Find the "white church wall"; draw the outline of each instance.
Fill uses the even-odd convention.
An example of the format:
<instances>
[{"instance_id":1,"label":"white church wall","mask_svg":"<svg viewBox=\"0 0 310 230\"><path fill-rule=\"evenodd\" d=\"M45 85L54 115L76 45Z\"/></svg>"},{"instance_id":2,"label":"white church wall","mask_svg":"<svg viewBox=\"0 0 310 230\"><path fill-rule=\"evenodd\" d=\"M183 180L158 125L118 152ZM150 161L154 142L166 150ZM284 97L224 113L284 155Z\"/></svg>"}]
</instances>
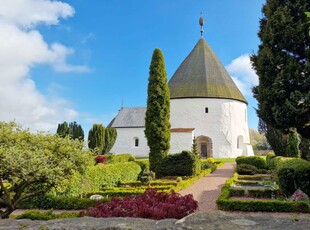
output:
<instances>
[{"instance_id":1,"label":"white church wall","mask_svg":"<svg viewBox=\"0 0 310 230\"><path fill-rule=\"evenodd\" d=\"M192 141L194 136L194 132L193 131L191 132L171 132L170 148L169 153L170 154L180 153L181 151L186 150L191 151L192 147Z\"/></svg>"},{"instance_id":2,"label":"white church wall","mask_svg":"<svg viewBox=\"0 0 310 230\"><path fill-rule=\"evenodd\" d=\"M129 153L136 157L148 157L149 153L149 147L148 147L144 132L144 128L116 128L117 132L117 138L115 143L113 147L110 152L116 154ZM136 139L138 139L138 146L135 146L136 142Z\"/></svg>"},{"instance_id":3,"label":"white church wall","mask_svg":"<svg viewBox=\"0 0 310 230\"><path fill-rule=\"evenodd\" d=\"M237 137L242 135L244 143L249 143L249 133L246 115L246 104L238 101L229 99L203 98L186 98L184 99L171 99L170 110L171 112L170 117L171 127L176 128L180 127L185 128L195 128L195 136L197 137L203 135L211 138L213 147L213 157L218 158L230 158L248 154L244 152L248 148L242 149L237 148ZM206 107L208 111L206 112Z\"/></svg>"}]
</instances>

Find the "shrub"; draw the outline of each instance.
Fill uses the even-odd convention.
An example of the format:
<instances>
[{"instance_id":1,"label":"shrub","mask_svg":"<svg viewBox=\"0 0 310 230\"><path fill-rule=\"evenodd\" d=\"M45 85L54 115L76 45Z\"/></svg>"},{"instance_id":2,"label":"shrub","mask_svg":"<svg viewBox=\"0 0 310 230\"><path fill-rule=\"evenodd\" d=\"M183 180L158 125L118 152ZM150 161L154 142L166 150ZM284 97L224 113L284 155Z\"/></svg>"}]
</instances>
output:
<instances>
[{"instance_id":1,"label":"shrub","mask_svg":"<svg viewBox=\"0 0 310 230\"><path fill-rule=\"evenodd\" d=\"M105 164L101 164L94 166L88 166L84 174L75 173L71 179L63 182L62 188L57 187L56 195L76 196L80 196L84 197L87 193L100 191L100 189L108 187L112 187L117 185L122 182L136 181L141 170L140 166L134 162L124 162L126 163Z\"/></svg>"},{"instance_id":2,"label":"shrub","mask_svg":"<svg viewBox=\"0 0 310 230\"><path fill-rule=\"evenodd\" d=\"M95 159L96 164L102 163L100 164L102 164L106 163L107 157L104 155L98 155L100 156L96 156Z\"/></svg>"},{"instance_id":3,"label":"shrub","mask_svg":"<svg viewBox=\"0 0 310 230\"><path fill-rule=\"evenodd\" d=\"M212 164L216 163L215 162L215 159L213 158L207 158L206 162L207 160L207 163Z\"/></svg>"},{"instance_id":4,"label":"shrub","mask_svg":"<svg viewBox=\"0 0 310 230\"><path fill-rule=\"evenodd\" d=\"M241 197L245 195L245 190L243 189L234 189L230 188L229 190L230 194L230 196Z\"/></svg>"},{"instance_id":5,"label":"shrub","mask_svg":"<svg viewBox=\"0 0 310 230\"><path fill-rule=\"evenodd\" d=\"M100 191L101 188L108 187L112 187L117 185L118 183L123 182L136 181L141 170L140 166L134 162L126 162L124 163L107 164L105 165L91 166L86 169L86 173L85 178L88 184L89 182L89 187L87 192L96 191Z\"/></svg>"},{"instance_id":6,"label":"shrub","mask_svg":"<svg viewBox=\"0 0 310 230\"><path fill-rule=\"evenodd\" d=\"M273 152L269 152L268 154L267 152L266 159L267 168L270 169L275 169L275 164L274 160L276 156Z\"/></svg>"},{"instance_id":7,"label":"shrub","mask_svg":"<svg viewBox=\"0 0 310 230\"><path fill-rule=\"evenodd\" d=\"M286 158L285 160L283 159L277 163L276 164L278 180L279 180L279 185L282 193L289 197L291 195L299 188L305 193L309 196L310 194L310 162L304 160L299 158Z\"/></svg>"},{"instance_id":8,"label":"shrub","mask_svg":"<svg viewBox=\"0 0 310 230\"><path fill-rule=\"evenodd\" d=\"M136 160L138 161L134 161L141 167L141 171L149 171L150 167L149 164L149 160Z\"/></svg>"},{"instance_id":9,"label":"shrub","mask_svg":"<svg viewBox=\"0 0 310 230\"><path fill-rule=\"evenodd\" d=\"M256 174L258 170L255 166L247 164L237 164L236 168L236 172L241 175L252 175Z\"/></svg>"},{"instance_id":10,"label":"shrub","mask_svg":"<svg viewBox=\"0 0 310 230\"><path fill-rule=\"evenodd\" d=\"M273 190L269 189L260 190L258 189L250 189L248 190L248 194L250 197L263 198L270 198L274 192Z\"/></svg>"},{"instance_id":11,"label":"shrub","mask_svg":"<svg viewBox=\"0 0 310 230\"><path fill-rule=\"evenodd\" d=\"M143 185L147 185L150 184L151 180L154 180L155 178L155 173L151 171L143 171L143 173L139 175L139 179Z\"/></svg>"},{"instance_id":12,"label":"shrub","mask_svg":"<svg viewBox=\"0 0 310 230\"><path fill-rule=\"evenodd\" d=\"M135 161L136 160L135 157L134 157L130 154L120 154L118 155L108 154L108 163L122 163L131 161Z\"/></svg>"},{"instance_id":13,"label":"shrub","mask_svg":"<svg viewBox=\"0 0 310 230\"><path fill-rule=\"evenodd\" d=\"M190 152L188 151L181 151L183 152L177 154L169 155L163 160L161 164L158 168L158 171L156 177L173 176L188 176L197 175L200 173L201 169L201 164L199 158Z\"/></svg>"},{"instance_id":14,"label":"shrub","mask_svg":"<svg viewBox=\"0 0 310 230\"><path fill-rule=\"evenodd\" d=\"M267 169L266 161L262 158L258 156L254 156L246 157L244 156L240 156L236 158L236 161L237 165L240 164L247 164L255 166L258 169Z\"/></svg>"},{"instance_id":15,"label":"shrub","mask_svg":"<svg viewBox=\"0 0 310 230\"><path fill-rule=\"evenodd\" d=\"M202 162L201 165L201 169L208 169L213 167L213 165L205 162Z\"/></svg>"},{"instance_id":16,"label":"shrub","mask_svg":"<svg viewBox=\"0 0 310 230\"><path fill-rule=\"evenodd\" d=\"M50 210L43 212L36 210L29 210L27 211L26 211L20 215L17 216L16 219L22 219L41 220L47 220L58 219L69 218L73 218L80 217L80 216L79 212L64 212L57 214L53 213L53 210Z\"/></svg>"},{"instance_id":17,"label":"shrub","mask_svg":"<svg viewBox=\"0 0 310 230\"><path fill-rule=\"evenodd\" d=\"M183 178L182 180L182 177L177 177L176 180L178 182L182 182Z\"/></svg>"},{"instance_id":18,"label":"shrub","mask_svg":"<svg viewBox=\"0 0 310 230\"><path fill-rule=\"evenodd\" d=\"M81 215L96 217L98 218L103 217L130 217L141 218L156 219L173 218L180 219L193 212L198 208L198 202L194 200L192 195L181 196L180 194L173 192L169 194L162 192L158 192L154 189L147 189L143 194L136 196L130 196L123 199L119 199L113 198L110 202L106 203L98 203L96 207L87 209L86 212L81 212Z\"/></svg>"}]
</instances>

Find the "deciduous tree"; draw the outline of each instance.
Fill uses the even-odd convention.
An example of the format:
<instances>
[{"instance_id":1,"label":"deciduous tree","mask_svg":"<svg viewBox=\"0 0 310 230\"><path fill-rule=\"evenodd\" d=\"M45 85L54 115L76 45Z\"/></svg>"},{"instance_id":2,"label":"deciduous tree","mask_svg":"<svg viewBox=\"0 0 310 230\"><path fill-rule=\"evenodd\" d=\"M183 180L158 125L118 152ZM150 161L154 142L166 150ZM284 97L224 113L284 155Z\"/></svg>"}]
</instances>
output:
<instances>
[{"instance_id":1,"label":"deciduous tree","mask_svg":"<svg viewBox=\"0 0 310 230\"><path fill-rule=\"evenodd\" d=\"M14 211L19 203L25 199L36 196L41 193L46 192L60 184L64 180L70 178L75 171L84 172L87 152L82 150L82 143L77 140L71 140L68 138L62 138L56 135L46 134L41 132L36 134L31 133L27 130L23 129L13 122L9 123L0 122L0 206L5 208L5 211L0 211L0 218L7 218L10 213Z\"/></svg>"}]
</instances>

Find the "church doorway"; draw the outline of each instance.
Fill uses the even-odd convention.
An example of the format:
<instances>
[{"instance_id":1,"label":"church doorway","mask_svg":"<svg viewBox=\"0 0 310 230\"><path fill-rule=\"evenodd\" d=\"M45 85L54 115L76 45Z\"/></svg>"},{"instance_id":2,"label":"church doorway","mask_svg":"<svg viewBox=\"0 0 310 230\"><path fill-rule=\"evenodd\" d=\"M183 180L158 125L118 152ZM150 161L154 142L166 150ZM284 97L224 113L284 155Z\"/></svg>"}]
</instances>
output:
<instances>
[{"instance_id":1,"label":"church doorway","mask_svg":"<svg viewBox=\"0 0 310 230\"><path fill-rule=\"evenodd\" d=\"M212 140L210 137L205 136L201 135L202 136L198 136L196 139L197 148L201 157L206 158L213 157Z\"/></svg>"}]
</instances>

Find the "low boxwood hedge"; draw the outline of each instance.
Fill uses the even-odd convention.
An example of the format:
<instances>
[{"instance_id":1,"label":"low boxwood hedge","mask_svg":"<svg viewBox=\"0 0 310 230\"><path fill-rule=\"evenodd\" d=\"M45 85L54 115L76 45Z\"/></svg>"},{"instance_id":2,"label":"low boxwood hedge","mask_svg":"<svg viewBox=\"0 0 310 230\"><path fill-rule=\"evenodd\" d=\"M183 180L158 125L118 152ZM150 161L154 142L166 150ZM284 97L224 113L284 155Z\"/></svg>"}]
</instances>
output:
<instances>
[{"instance_id":1,"label":"low boxwood hedge","mask_svg":"<svg viewBox=\"0 0 310 230\"><path fill-rule=\"evenodd\" d=\"M44 212L37 210L28 210L23 213L17 216L16 215L16 219L21 219L40 220L49 220L56 219L71 218L75 218L80 217L80 212L64 212L57 214L52 211L54 210L49 210Z\"/></svg>"},{"instance_id":2,"label":"low boxwood hedge","mask_svg":"<svg viewBox=\"0 0 310 230\"><path fill-rule=\"evenodd\" d=\"M74 210L85 209L89 207L93 207L97 202L97 201L86 198L70 197L62 196L58 196L43 194L38 196L31 198L26 199L21 202L17 208L24 209L57 209L70 210ZM102 201L105 202L110 200L106 198L105 197Z\"/></svg>"},{"instance_id":3,"label":"low boxwood hedge","mask_svg":"<svg viewBox=\"0 0 310 230\"><path fill-rule=\"evenodd\" d=\"M218 209L228 211L243 211L254 212L258 211L271 212L297 212L310 213L310 204L306 202L302 201L292 201L270 200L234 200L230 199L231 195L231 184L237 179L236 175L232 178L228 179L222 188L221 193L216 201Z\"/></svg>"}]
</instances>

